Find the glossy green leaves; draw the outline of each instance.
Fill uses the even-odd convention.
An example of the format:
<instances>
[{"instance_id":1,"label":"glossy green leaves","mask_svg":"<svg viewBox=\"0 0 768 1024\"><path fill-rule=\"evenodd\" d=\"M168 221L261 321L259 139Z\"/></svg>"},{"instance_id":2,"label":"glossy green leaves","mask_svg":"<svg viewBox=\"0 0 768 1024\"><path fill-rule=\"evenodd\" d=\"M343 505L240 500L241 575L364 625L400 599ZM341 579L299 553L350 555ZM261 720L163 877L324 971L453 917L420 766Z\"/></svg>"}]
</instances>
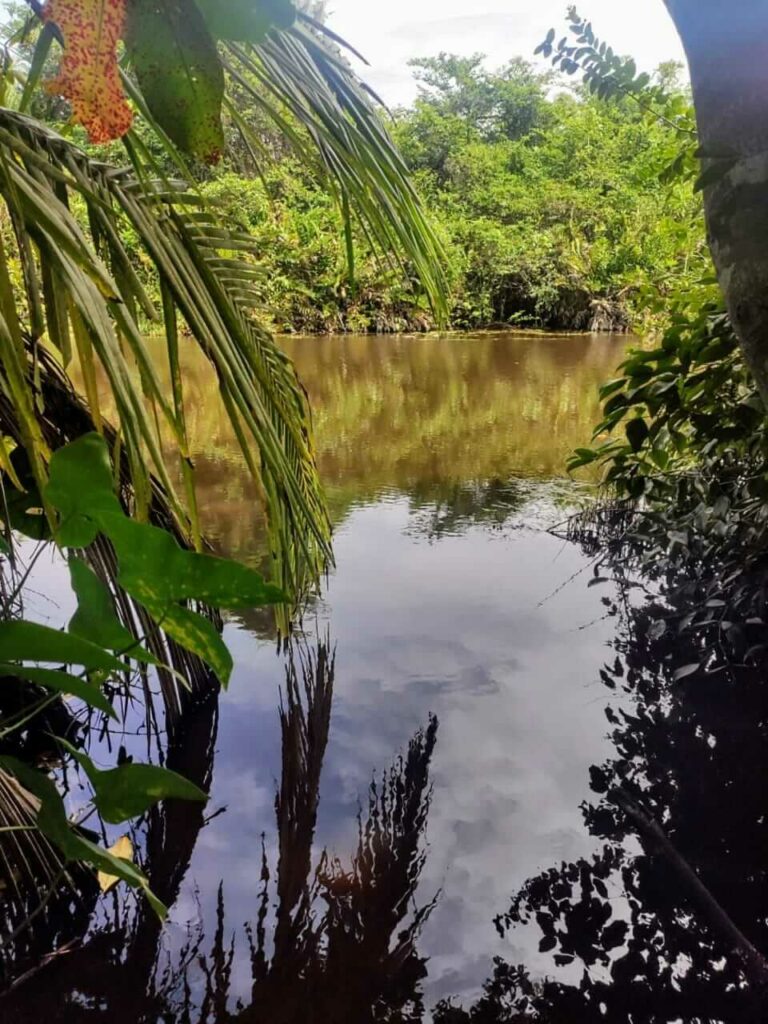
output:
<instances>
[{"instance_id":1,"label":"glossy green leaves","mask_svg":"<svg viewBox=\"0 0 768 1024\"><path fill-rule=\"evenodd\" d=\"M99 531L98 524L103 516L110 513L122 515L122 509L114 492L111 464L106 444L98 434L92 433L82 437L75 442L58 450L51 459L46 496L51 505L56 509L60 517L57 540L61 547L84 548L94 541Z\"/></svg>"},{"instance_id":2,"label":"glossy green leaves","mask_svg":"<svg viewBox=\"0 0 768 1024\"><path fill-rule=\"evenodd\" d=\"M139 644L133 635L120 621L115 612L111 596L108 589L86 562L72 555L69 561L71 583L78 600L78 607L69 624L69 633L113 651L119 651L135 660L147 663L156 663L156 659Z\"/></svg>"},{"instance_id":3,"label":"glossy green leaves","mask_svg":"<svg viewBox=\"0 0 768 1024\"><path fill-rule=\"evenodd\" d=\"M153 765L127 763L108 770L98 769L89 757L64 740L59 740L63 747L74 757L84 770L93 788L95 805L104 821L113 824L121 823L144 813L162 800L171 798L205 802L208 796L198 787L173 771Z\"/></svg>"},{"instance_id":4,"label":"glossy green leaves","mask_svg":"<svg viewBox=\"0 0 768 1024\"><path fill-rule=\"evenodd\" d=\"M118 560L117 582L134 600L144 606L167 634L207 663L225 686L232 671L232 658L212 621L187 607L185 602L198 601L215 607L238 608L282 603L284 594L251 569L231 561L183 549L169 533L157 527L128 518L114 494L108 447L98 434L88 434L55 453L51 460L47 500L61 517L57 538L62 547L83 547L93 542L99 533L109 538ZM152 660L116 618L108 592L94 574L81 560L69 559L73 586L78 597L78 610L70 624L71 642L94 642L113 651L130 652L131 657L146 661Z\"/></svg>"}]
</instances>

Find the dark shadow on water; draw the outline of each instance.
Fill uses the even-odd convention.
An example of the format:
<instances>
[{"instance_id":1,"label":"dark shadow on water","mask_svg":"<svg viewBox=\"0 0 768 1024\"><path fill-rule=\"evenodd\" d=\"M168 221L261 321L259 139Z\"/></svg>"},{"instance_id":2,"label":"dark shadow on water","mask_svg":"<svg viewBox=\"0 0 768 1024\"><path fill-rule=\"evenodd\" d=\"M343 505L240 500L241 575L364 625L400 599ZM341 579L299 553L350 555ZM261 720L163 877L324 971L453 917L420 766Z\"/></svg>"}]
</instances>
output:
<instances>
[{"instance_id":1,"label":"dark shadow on water","mask_svg":"<svg viewBox=\"0 0 768 1024\"><path fill-rule=\"evenodd\" d=\"M608 611L616 617L615 657L600 673L615 756L590 770L594 801L583 805L584 824L604 845L595 857L554 866L527 882L495 922L501 934L512 936L513 930L531 926L540 932L540 951L552 953L553 969L546 978L533 976L525 967L497 959L481 999L466 1010L445 1001L434 1015L439 1024L489 1024L525 1020L574 1024L602 1020L635 1024L719 1022L742 1024L768 1020L768 864L765 855L768 832L768 695L766 685L765 625L754 606L765 607L765 565L737 580L732 603L715 600L710 614L692 581L653 567L644 578L626 571L627 548L620 545L602 555L599 571L617 583L616 597L604 598ZM596 554L607 539L586 528L577 539ZM705 620L700 629L687 629L694 614ZM732 625L746 616L750 624L736 632Z\"/></svg>"},{"instance_id":2,"label":"dark shadow on water","mask_svg":"<svg viewBox=\"0 0 768 1024\"><path fill-rule=\"evenodd\" d=\"M163 926L146 904L115 896L112 912L91 921L97 887L74 883L71 892L38 917L27 941L4 949L3 966L6 990L0 1005L5 1020L26 1024L39 1021L200 1024L229 1021L281 1024L422 1020L424 1010L420 987L427 966L416 950L417 938L434 905L434 898L419 907L414 898L426 855L424 836L431 798L429 767L436 741L437 720L433 718L412 739L405 753L371 782L366 809L359 814L357 848L348 864L328 850L313 851L320 783L331 713L335 660L328 643L318 643L316 650L294 647L286 662L286 682L281 702L282 774L275 801L278 854L276 870L271 873L265 846L254 852L254 878L261 878L250 908L237 908L234 928L227 924L225 881L220 884L214 934L206 935L203 923L192 924L179 948L170 951L162 942ZM148 820L142 856L152 889L168 906L175 904L205 817L201 806L167 800ZM167 764L205 788L209 787L216 734L217 695L188 708L167 741ZM234 998L231 975L246 962L251 978L250 1000ZM238 924L246 913L252 916L243 929Z\"/></svg>"}]
</instances>

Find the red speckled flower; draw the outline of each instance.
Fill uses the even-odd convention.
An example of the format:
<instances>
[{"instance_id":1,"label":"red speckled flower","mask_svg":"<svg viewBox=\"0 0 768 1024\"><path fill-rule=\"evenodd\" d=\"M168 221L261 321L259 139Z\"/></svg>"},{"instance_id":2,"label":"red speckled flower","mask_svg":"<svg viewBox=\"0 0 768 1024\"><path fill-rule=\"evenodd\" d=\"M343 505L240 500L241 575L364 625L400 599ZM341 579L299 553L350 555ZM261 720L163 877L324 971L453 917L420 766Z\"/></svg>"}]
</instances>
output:
<instances>
[{"instance_id":1,"label":"red speckled flower","mask_svg":"<svg viewBox=\"0 0 768 1024\"><path fill-rule=\"evenodd\" d=\"M49 83L50 90L63 96L71 103L73 118L87 129L91 141L95 143L107 142L122 137L131 126L133 117L120 81L117 59L117 43L123 33L126 14L126 0L47 0L43 15L46 21L55 21L63 36L64 50L58 77Z\"/></svg>"}]
</instances>

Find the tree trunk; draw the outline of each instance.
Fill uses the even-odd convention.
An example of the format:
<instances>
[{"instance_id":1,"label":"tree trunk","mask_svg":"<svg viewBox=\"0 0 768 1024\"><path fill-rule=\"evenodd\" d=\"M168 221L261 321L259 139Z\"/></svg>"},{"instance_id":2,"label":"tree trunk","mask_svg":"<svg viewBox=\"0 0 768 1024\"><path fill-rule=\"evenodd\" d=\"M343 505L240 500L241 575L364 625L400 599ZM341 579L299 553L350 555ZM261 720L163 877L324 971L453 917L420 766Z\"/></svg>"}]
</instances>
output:
<instances>
[{"instance_id":1,"label":"tree trunk","mask_svg":"<svg viewBox=\"0 0 768 1024\"><path fill-rule=\"evenodd\" d=\"M701 146L705 207L709 239L717 274L739 342L767 408L768 402L768 8L765 0L733 0L728 5L721 0L664 0L682 40L689 63Z\"/></svg>"}]
</instances>

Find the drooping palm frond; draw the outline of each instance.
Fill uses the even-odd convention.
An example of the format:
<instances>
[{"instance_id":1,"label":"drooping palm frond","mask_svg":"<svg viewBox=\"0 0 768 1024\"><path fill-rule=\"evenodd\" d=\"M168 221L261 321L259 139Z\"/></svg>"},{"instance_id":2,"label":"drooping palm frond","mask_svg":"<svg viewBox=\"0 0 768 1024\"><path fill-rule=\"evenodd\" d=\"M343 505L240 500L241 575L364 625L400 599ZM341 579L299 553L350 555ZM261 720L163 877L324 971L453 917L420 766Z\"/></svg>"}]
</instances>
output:
<instances>
[{"instance_id":1,"label":"drooping palm frond","mask_svg":"<svg viewBox=\"0 0 768 1024\"><path fill-rule=\"evenodd\" d=\"M355 215L372 245L423 289L439 322L446 320L448 284L444 273L445 255L408 174L408 169L388 133L382 117L383 104L358 77L344 57L341 47L351 48L314 19L303 15L291 29L271 32L261 44L251 46L228 44L224 48L225 64L231 84L239 86L257 109L266 114L304 160L313 159L309 144L345 216L351 258L350 213ZM236 122L246 134L247 128L240 118Z\"/></svg>"},{"instance_id":2,"label":"drooping palm frond","mask_svg":"<svg viewBox=\"0 0 768 1024\"><path fill-rule=\"evenodd\" d=\"M248 464L264 493L277 580L293 592L330 560L330 530L315 466L308 403L291 363L249 315L248 270L235 259L222 258L222 251L234 252L251 246L248 236L233 236L200 211L184 185L144 180L132 169L116 169L93 160L54 131L23 115L0 109L0 195L7 217L0 241L6 250L0 263L0 386L12 408L15 423L0 425L0 433L19 433L39 484L44 482L48 447L40 429L40 390L27 356L46 338L65 366L76 351L82 369L88 407L97 429L103 424L96 378L99 367L107 378L117 418L119 444L129 464L138 513L145 514L151 499L151 473L162 483L180 523L188 512L195 523L194 476L187 443L178 322L181 317L211 364ZM165 394L139 329L137 310L164 322L173 394ZM158 274L163 302L162 314L154 308L135 271L120 232L130 226ZM160 426L177 444L187 488L186 508L175 495L163 457ZM20 272L14 281L9 270L17 262Z\"/></svg>"},{"instance_id":3,"label":"drooping palm frond","mask_svg":"<svg viewBox=\"0 0 768 1024\"><path fill-rule=\"evenodd\" d=\"M177 519L189 513L194 539L200 544L192 467L187 444L178 321L182 318L214 367L227 411L266 506L276 581L295 593L330 560L329 527L313 459L308 404L292 367L269 336L251 318L260 301L253 283L254 268L238 257L253 244L248 236L224 231L209 208L194 210L194 182L184 157L153 118L128 65L122 71L125 88L143 118L163 144L188 189L164 179L138 135L131 133L125 140L133 171L118 170L92 160L49 130L5 111L0 119L0 143L13 157L0 158L5 199L21 264L29 323L17 322L12 280L2 285L4 323L0 323L0 360L16 350L18 367L5 370L22 429L22 444L32 452L36 476L44 477L46 452L37 431L34 390L25 387L20 339L48 337L67 363L72 349L79 355L87 399L97 427L100 421L96 369L100 364L106 373L119 420L120 441L131 464L138 510L145 509L149 500L147 463L174 499L161 455L156 424L161 420L178 445L186 504L175 502ZM234 123L247 138L248 124L234 100L234 92L272 121L276 129L325 178L343 213L350 267L353 263L352 218L356 218L372 246L427 296L439 322L445 317L447 291L442 250L371 94L343 57L343 41L310 17L301 14L291 29L272 30L259 45L220 44L229 90L226 104ZM163 395L138 331L137 312L164 321L173 394ZM126 224L135 231L159 278L163 309L153 310L122 240ZM28 100L40 79L50 48L63 40L57 27L48 22L42 30L23 94ZM87 210L87 229L71 216L68 203L75 194ZM142 387L135 386L127 370L137 366Z\"/></svg>"},{"instance_id":4,"label":"drooping palm frond","mask_svg":"<svg viewBox=\"0 0 768 1024\"><path fill-rule=\"evenodd\" d=\"M224 106L250 152L264 151L257 134L250 130L246 106L263 113L303 161L320 171L337 200L344 218L350 268L354 262L351 220L355 216L375 251L400 268L416 289L424 291L438 322L446 321L448 284L444 269L445 255L410 178L409 172L385 126L386 107L377 95L358 77L346 57L348 53L365 62L356 50L323 23L321 10L298 4L291 27L272 27L258 44L219 42L219 56L226 75ZM188 177L184 155L157 121L137 82L130 45L121 70L123 86L145 122L153 129L173 163ZM58 26L48 21L42 30L30 64L24 99L28 102L42 76L52 44L64 42ZM37 18L44 20L44 6L41 0L26 0Z\"/></svg>"}]
</instances>

